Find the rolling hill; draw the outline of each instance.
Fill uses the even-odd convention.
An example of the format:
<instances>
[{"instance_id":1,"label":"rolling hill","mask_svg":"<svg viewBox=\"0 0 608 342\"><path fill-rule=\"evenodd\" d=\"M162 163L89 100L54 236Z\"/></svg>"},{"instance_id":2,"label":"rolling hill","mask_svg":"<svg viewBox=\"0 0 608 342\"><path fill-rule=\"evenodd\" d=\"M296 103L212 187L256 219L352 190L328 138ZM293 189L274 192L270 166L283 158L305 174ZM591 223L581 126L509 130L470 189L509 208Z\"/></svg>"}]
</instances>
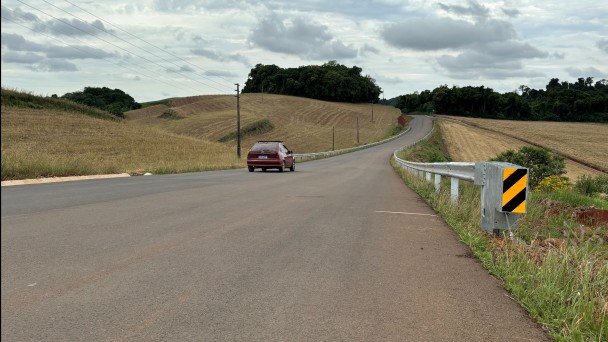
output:
<instances>
[{"instance_id":1,"label":"rolling hill","mask_svg":"<svg viewBox=\"0 0 608 342\"><path fill-rule=\"evenodd\" d=\"M326 151L332 149L332 129L335 128L335 148L339 149L377 141L387 137L396 125L400 111L394 107L379 105L373 105L374 123L371 122L372 104L354 104L329 102L289 96L265 94L242 94L241 99L241 127L263 119L269 120L275 128L269 132L260 135L245 137L242 142L243 154L256 140L282 140L297 153ZM160 104L124 113L128 124L155 128L174 134L210 141L217 141L236 130L236 98L232 96L199 96L171 100L170 105ZM174 111L179 119L167 119L160 117L168 110ZM236 150L235 140L225 143ZM357 117L359 122L359 144L357 142Z\"/></svg>"}]
</instances>

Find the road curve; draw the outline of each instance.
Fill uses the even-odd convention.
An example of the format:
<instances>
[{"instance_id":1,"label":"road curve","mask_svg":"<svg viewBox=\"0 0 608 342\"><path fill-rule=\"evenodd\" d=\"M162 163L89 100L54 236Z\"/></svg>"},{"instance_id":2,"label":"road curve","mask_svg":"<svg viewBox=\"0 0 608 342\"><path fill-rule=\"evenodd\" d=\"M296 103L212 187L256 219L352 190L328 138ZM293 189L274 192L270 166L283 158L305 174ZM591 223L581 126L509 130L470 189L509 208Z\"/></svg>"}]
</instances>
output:
<instances>
[{"instance_id":1,"label":"road curve","mask_svg":"<svg viewBox=\"0 0 608 342\"><path fill-rule=\"evenodd\" d=\"M431 118L415 117L410 133L385 145L327 159L298 164L295 172L253 172L238 170L30 185L1 188L1 336L3 341L475 341L551 340L503 290L499 282L487 273L447 225L420 198L405 186L388 163L394 149L422 138L431 128Z\"/></svg>"}]
</instances>

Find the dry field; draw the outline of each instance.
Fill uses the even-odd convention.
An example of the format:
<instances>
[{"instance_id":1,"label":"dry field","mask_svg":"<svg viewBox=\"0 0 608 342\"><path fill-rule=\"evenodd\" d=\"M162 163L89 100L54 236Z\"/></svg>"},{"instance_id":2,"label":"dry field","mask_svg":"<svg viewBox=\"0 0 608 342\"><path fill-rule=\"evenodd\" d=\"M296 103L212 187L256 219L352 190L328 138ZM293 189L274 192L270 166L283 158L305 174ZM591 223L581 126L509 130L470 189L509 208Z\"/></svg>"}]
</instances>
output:
<instances>
[{"instance_id":1,"label":"dry field","mask_svg":"<svg viewBox=\"0 0 608 342\"><path fill-rule=\"evenodd\" d=\"M482 161L486 161L507 150L516 150L525 145L530 145L520 140L516 139L480 128L461 124L453 122L440 120L440 125L444 139L445 139L450 157L455 161L464 161L469 162ZM579 177L585 175L595 176L603 173L571 160L567 160L566 165L567 171L567 175L571 180L575 180ZM515 128L519 122L511 121L510 132L514 135L521 134ZM578 151L578 156L586 156L586 151ZM554 123L555 126L559 126L559 123Z\"/></svg>"},{"instance_id":2,"label":"dry field","mask_svg":"<svg viewBox=\"0 0 608 342\"><path fill-rule=\"evenodd\" d=\"M3 106L1 114L2 162L17 168L26 169L42 165L52 169L61 169L71 165L73 169L83 169L82 174L96 174L126 172L137 173L170 167L180 171L231 168L244 166L242 162L236 159L232 150L221 144L172 134L152 128L138 126L98 119L82 115L42 110L22 109Z\"/></svg>"},{"instance_id":3,"label":"dry field","mask_svg":"<svg viewBox=\"0 0 608 342\"><path fill-rule=\"evenodd\" d=\"M508 134L519 139L553 150L565 156L582 160L608 170L608 124L592 123L546 122L524 121L496 120L444 116L484 128Z\"/></svg>"},{"instance_id":4,"label":"dry field","mask_svg":"<svg viewBox=\"0 0 608 342\"><path fill-rule=\"evenodd\" d=\"M236 140L218 144L218 139L236 130L236 97L227 96L198 96L171 100L171 108L161 104L126 113L127 120L123 122L108 121L84 115L45 109L26 109L2 106L1 120L2 158L2 180L37 177L101 174L127 172L133 174L146 172L171 173L245 167L245 161L236 159ZM241 101L241 127L264 118L269 119L275 127L271 132L244 138L242 142L243 157L254 142L261 139L284 140L289 147L297 153L324 151L332 149L332 127L335 127L336 149L357 146L356 120L358 116L360 127L360 144L377 141L387 137L397 122L400 111L394 107L374 105L374 123L371 122L371 104L344 104L319 101L296 97L261 94L243 94ZM177 113L180 119L159 118L168 108Z\"/></svg>"},{"instance_id":5,"label":"dry field","mask_svg":"<svg viewBox=\"0 0 608 342\"><path fill-rule=\"evenodd\" d=\"M394 107L377 105L373 106L374 123L371 122L372 104L353 104L329 102L296 97L267 94L241 94L241 127L265 118L271 121L275 127L271 132L255 136L245 137L242 142L243 155L255 141L264 139L271 140L282 140L296 153L301 153L327 151L332 149L332 127L335 127L335 149L357 146L357 117L359 121L359 144L374 142L387 137L392 127L396 125L400 111ZM172 100L171 109L184 119L175 120L159 118L162 113L169 108L165 105L157 105L125 113L128 125L152 127L175 134L210 141L215 141L236 130L236 96L226 95L224 96L199 96ZM236 141L231 141L224 144L231 150L236 150Z\"/></svg>"}]
</instances>

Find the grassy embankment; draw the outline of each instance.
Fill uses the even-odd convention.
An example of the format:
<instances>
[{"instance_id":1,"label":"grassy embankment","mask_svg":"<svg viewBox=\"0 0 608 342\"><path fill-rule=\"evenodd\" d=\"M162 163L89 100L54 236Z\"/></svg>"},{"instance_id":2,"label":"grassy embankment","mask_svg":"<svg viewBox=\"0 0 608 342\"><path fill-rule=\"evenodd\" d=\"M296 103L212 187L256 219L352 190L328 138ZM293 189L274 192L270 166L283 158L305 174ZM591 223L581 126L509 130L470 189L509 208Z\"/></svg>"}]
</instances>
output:
<instances>
[{"instance_id":1,"label":"grassy embankment","mask_svg":"<svg viewBox=\"0 0 608 342\"><path fill-rule=\"evenodd\" d=\"M608 209L608 202L601 196L590 197L571 191L552 193L541 193L534 191L530 194L528 212L519 220L519 228L501 237L497 237L484 233L480 227L480 192L478 187L462 181L458 206L450 205L449 183L446 178L439 195L434 193L434 185L403 171L394 164L395 168L407 184L421 195L454 229L488 270L504 282L504 286L521 305L558 341L606 341L608 337L608 225L583 225L575 219L575 213L584 208L595 208ZM436 127L435 131L427 140L403 151L399 157L407 160L438 161L449 159L440 129Z\"/></svg>"},{"instance_id":2,"label":"grassy embankment","mask_svg":"<svg viewBox=\"0 0 608 342\"><path fill-rule=\"evenodd\" d=\"M62 100L2 89L1 137L2 141L2 180L63 176L120 173L140 174L145 172L160 173L179 173L245 167L245 161L236 159L236 142L229 133L235 132L236 106L234 96L202 96L162 100L135 111L125 113L127 120L120 120L108 113ZM396 108L374 105L374 122L369 122L370 105L333 103L294 97L260 94L243 94L241 104L242 128L250 128L242 143L242 151L245 156L248 149L257 139L284 140L295 153L316 152L330 150L332 145L332 126L336 132L336 149L355 146L385 138L390 134L400 113ZM360 144L356 139L356 117L360 120ZM219 142L224 136L226 143Z\"/></svg>"}]
</instances>

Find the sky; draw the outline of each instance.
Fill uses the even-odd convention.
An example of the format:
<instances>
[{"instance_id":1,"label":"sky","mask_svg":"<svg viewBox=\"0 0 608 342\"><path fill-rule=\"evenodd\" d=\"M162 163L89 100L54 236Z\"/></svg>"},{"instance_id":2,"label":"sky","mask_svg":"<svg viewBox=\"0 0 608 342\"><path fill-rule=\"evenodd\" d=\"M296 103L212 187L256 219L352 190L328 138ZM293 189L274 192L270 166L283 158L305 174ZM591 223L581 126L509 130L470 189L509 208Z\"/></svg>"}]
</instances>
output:
<instances>
[{"instance_id":1,"label":"sky","mask_svg":"<svg viewBox=\"0 0 608 342\"><path fill-rule=\"evenodd\" d=\"M608 78L608 4L605 0L554 1L542 0L469 1L397 0L262 0L250 1L228 0L105 0L101 1L57 0L3 0L1 4L1 87L47 96L83 90L87 87L104 87L121 89L140 103L174 97L219 94L236 94L236 83L242 88L250 71L256 64L275 65L284 68L323 64L332 61L351 67L355 65L363 69L362 74L372 77L384 92L380 96L387 99L406 94L434 89L439 86L485 86L501 93L515 91L522 85L543 90L552 77L573 83L579 78L593 77L595 81Z\"/></svg>"}]
</instances>

